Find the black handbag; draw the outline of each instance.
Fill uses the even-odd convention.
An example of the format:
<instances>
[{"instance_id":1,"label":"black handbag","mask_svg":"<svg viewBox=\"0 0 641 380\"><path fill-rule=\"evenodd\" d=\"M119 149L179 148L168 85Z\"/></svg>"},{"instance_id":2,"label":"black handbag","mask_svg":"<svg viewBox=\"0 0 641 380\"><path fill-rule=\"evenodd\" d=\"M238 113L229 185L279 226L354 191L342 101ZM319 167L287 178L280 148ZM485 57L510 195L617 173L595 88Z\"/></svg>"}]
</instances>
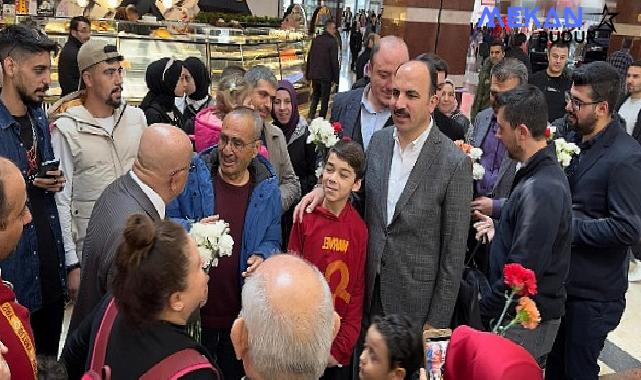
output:
<instances>
[{"instance_id":1,"label":"black handbag","mask_svg":"<svg viewBox=\"0 0 641 380\"><path fill-rule=\"evenodd\" d=\"M480 306L480 299L483 294L488 294L491 290L489 283L484 273L479 270L473 260L475 255L482 242L478 242L469 258L466 262L461 281L460 286L453 313L451 323L451 328L453 329L461 325L466 325L479 330L483 330L484 326L481 319Z\"/></svg>"}]
</instances>

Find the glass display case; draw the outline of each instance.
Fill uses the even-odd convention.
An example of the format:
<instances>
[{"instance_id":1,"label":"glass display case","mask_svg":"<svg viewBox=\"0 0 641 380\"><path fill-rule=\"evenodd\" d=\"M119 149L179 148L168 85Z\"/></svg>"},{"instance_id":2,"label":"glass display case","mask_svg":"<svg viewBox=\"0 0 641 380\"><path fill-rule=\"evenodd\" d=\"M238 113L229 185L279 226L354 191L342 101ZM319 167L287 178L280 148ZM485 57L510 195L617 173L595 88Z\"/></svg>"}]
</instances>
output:
<instances>
[{"instance_id":1,"label":"glass display case","mask_svg":"<svg viewBox=\"0 0 641 380\"><path fill-rule=\"evenodd\" d=\"M210 70L212 78L212 93L214 93L224 67L237 65L247 69L259 64L270 67L278 79L284 78L290 80L298 90L307 87L304 78L305 62L310 43L305 33L264 28L253 28L239 29L215 27L203 24L190 24L161 22L127 22L108 20L110 21L92 21L92 38L104 39L116 45L125 58L123 64L126 74L123 95L129 102L138 103L147 93L145 78L146 67L152 62L163 57L182 59L192 56L200 58ZM34 23L62 46L67 42L70 18L50 18L27 16L17 16L17 22ZM52 81L46 102L53 103L59 96L61 91L58 82L58 56L52 58Z\"/></svg>"}]
</instances>

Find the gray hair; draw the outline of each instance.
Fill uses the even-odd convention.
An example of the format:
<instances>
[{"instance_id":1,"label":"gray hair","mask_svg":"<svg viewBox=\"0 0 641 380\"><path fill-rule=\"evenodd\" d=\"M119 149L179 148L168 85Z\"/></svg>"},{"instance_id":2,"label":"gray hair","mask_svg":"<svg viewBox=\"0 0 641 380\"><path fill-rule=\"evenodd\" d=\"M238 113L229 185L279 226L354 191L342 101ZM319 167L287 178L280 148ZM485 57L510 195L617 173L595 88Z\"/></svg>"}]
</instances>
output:
<instances>
[{"instance_id":1,"label":"gray hair","mask_svg":"<svg viewBox=\"0 0 641 380\"><path fill-rule=\"evenodd\" d=\"M242 309L240 315L245 322L249 335L250 359L254 369L263 380L315 380L321 377L327 365L328 356L333 339L334 307L330 290L324 277L315 266L307 264L315 273L316 279L322 287L323 296L308 314L309 318L300 318L299 314L288 314L274 308L267 293L265 275L259 270L246 280L242 290ZM305 331L305 337L301 337L300 331Z\"/></svg>"},{"instance_id":2,"label":"gray hair","mask_svg":"<svg viewBox=\"0 0 641 380\"><path fill-rule=\"evenodd\" d=\"M524 85L528 83L528 72L526 66L519 60L515 58L505 58L495 65L491 70L491 77L495 77L499 82L504 82L511 78L516 78L520 81L518 85Z\"/></svg>"},{"instance_id":3,"label":"gray hair","mask_svg":"<svg viewBox=\"0 0 641 380\"><path fill-rule=\"evenodd\" d=\"M278 83L276 78L273 72L267 67L263 65L256 65L246 72L244 78L252 87L257 87L259 80L264 80L268 82L274 86L274 88L278 88Z\"/></svg>"},{"instance_id":4,"label":"gray hair","mask_svg":"<svg viewBox=\"0 0 641 380\"><path fill-rule=\"evenodd\" d=\"M253 136L256 140L260 139L262 131L263 126L263 122L258 112L257 112L252 109L247 107L242 106L236 108L231 111L228 115L235 115L247 118L251 118L253 121Z\"/></svg>"}]
</instances>

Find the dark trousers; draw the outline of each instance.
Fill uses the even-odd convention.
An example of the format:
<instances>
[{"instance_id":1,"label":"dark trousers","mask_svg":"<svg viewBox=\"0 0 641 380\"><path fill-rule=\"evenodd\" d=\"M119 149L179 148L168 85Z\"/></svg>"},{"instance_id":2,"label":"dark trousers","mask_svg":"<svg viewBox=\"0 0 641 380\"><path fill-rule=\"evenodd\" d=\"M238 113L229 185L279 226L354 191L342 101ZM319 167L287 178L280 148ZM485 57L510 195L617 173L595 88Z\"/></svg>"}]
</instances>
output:
<instances>
[{"instance_id":1,"label":"dark trousers","mask_svg":"<svg viewBox=\"0 0 641 380\"><path fill-rule=\"evenodd\" d=\"M64 316L65 301L62 296L56 301L44 304L41 309L32 313L30 317L30 321L34 336L37 355L53 356L57 359Z\"/></svg>"},{"instance_id":2,"label":"dark trousers","mask_svg":"<svg viewBox=\"0 0 641 380\"><path fill-rule=\"evenodd\" d=\"M352 50L351 53L351 61L350 70L355 72L356 68L356 62L358 57L358 53L360 52Z\"/></svg>"},{"instance_id":3,"label":"dark trousers","mask_svg":"<svg viewBox=\"0 0 641 380\"><path fill-rule=\"evenodd\" d=\"M208 351L213 358L223 374L225 380L239 380L245 375L242 361L236 359L234 350L230 336L231 329L211 329L202 327L202 344Z\"/></svg>"},{"instance_id":4,"label":"dark trousers","mask_svg":"<svg viewBox=\"0 0 641 380\"><path fill-rule=\"evenodd\" d=\"M327 114L331 85L331 81L317 80L312 80L312 87L313 89L310 104L309 119L314 119L315 117L319 99L321 100L321 105L319 113L319 117L325 118Z\"/></svg>"},{"instance_id":5,"label":"dark trousers","mask_svg":"<svg viewBox=\"0 0 641 380\"><path fill-rule=\"evenodd\" d=\"M557 336L551 351L548 356L545 376L546 380L598 380L599 366L597 361L609 332L616 328L619 323L625 307L625 297L617 301L602 302L585 300L568 297L565 314L561 321Z\"/></svg>"}]
</instances>

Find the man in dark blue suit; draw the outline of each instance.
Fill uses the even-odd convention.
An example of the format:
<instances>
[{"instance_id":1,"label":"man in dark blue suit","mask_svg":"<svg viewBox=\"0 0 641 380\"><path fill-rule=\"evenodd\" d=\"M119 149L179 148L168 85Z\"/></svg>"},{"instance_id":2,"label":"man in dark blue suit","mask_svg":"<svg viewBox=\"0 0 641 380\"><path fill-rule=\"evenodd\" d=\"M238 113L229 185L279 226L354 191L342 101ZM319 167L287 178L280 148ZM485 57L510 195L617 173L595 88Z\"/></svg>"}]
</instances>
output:
<instances>
[{"instance_id":1,"label":"man in dark blue suit","mask_svg":"<svg viewBox=\"0 0 641 380\"><path fill-rule=\"evenodd\" d=\"M625 307L625 295L627 288L628 248L640 241L641 233L641 147L619 124L619 119L612 116L619 94L619 76L612 66L604 62L595 62L578 68L572 75L573 84L566 107L568 124L572 130L567 137L581 147L581 153L574 157L567 171L572 197L573 236L570 269L568 279L566 308L556 340L547 362L546 379L597 379L599 371L597 361L608 333L618 326Z\"/></svg>"}]
</instances>

